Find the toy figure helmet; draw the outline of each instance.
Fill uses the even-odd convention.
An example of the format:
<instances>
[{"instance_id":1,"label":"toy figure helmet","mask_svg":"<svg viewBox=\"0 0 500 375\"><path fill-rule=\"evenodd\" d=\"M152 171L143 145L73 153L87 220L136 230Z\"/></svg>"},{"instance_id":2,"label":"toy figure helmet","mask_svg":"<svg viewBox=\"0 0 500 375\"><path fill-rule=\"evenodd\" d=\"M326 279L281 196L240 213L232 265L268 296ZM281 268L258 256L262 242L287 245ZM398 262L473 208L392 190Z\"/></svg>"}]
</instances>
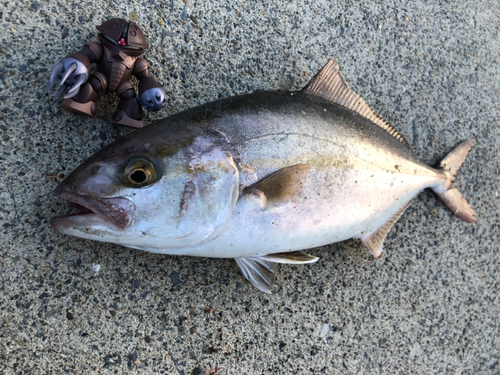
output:
<instances>
[{"instance_id":1,"label":"toy figure helmet","mask_svg":"<svg viewBox=\"0 0 500 375\"><path fill-rule=\"evenodd\" d=\"M97 29L107 40L116 45L124 48L139 49L147 49L149 46L141 29L134 22L130 22L124 19L118 18L114 18L104 22L104 23L97 27Z\"/></svg>"}]
</instances>

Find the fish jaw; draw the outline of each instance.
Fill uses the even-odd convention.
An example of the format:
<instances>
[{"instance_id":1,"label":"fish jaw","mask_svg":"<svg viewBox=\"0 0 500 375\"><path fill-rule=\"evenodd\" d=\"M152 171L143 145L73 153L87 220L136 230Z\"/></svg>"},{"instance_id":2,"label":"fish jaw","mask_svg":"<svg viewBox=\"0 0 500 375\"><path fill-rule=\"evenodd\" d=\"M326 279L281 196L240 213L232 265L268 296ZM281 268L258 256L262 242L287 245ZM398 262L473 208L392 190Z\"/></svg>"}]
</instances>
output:
<instances>
[{"instance_id":1,"label":"fish jaw","mask_svg":"<svg viewBox=\"0 0 500 375\"><path fill-rule=\"evenodd\" d=\"M55 230L63 234L67 234L83 238L91 238L99 240L106 233L113 233L122 232L130 226L135 212L135 205L133 201L126 197L103 198L69 191L62 185L53 192L58 196L77 208L82 209L81 213L59 216L52 218L50 223Z\"/></svg>"}]
</instances>

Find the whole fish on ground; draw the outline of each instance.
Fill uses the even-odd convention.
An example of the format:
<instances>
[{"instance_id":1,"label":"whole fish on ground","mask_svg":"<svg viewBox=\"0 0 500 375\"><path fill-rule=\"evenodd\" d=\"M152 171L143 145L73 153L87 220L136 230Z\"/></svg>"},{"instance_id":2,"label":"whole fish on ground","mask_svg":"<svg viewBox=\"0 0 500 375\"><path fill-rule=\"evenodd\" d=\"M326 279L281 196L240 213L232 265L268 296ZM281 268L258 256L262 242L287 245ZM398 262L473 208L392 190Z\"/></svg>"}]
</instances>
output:
<instances>
[{"instance_id":1,"label":"whole fish on ground","mask_svg":"<svg viewBox=\"0 0 500 375\"><path fill-rule=\"evenodd\" d=\"M387 233L415 196L425 188L431 188L459 218L468 222L475 222L474 212L454 185L455 175L473 144L470 140L463 142L445 157L438 168L431 168L420 161L402 136L348 87L334 60L330 60L302 91L258 92L246 95L226 98L178 113L116 141L99 151L82 164L56 189L55 193L83 211L78 214L56 217L51 220L52 226L61 233L158 253L219 258L234 258L247 279L261 291L270 292L276 263L311 263L319 259L300 251L357 237L378 259Z\"/></svg>"}]
</instances>

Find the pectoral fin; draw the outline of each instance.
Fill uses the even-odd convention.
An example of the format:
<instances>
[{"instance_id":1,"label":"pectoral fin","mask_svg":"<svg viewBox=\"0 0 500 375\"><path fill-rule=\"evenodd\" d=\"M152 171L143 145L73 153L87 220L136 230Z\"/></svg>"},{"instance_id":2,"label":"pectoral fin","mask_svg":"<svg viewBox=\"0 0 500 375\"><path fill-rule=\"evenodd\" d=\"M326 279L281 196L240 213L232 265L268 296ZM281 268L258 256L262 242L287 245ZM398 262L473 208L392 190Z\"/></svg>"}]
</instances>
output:
<instances>
[{"instance_id":1,"label":"pectoral fin","mask_svg":"<svg viewBox=\"0 0 500 375\"><path fill-rule=\"evenodd\" d=\"M248 188L244 190L244 193L241 199L244 200L250 204L253 209L260 210L264 210L266 209L268 204L267 199L264 193L264 192L254 188L250 188L249 190Z\"/></svg>"},{"instance_id":2,"label":"pectoral fin","mask_svg":"<svg viewBox=\"0 0 500 375\"><path fill-rule=\"evenodd\" d=\"M320 259L310 255L304 252L300 251L294 251L292 252L269 254L265 256L261 257L267 261L275 263L292 264L302 264L313 263Z\"/></svg>"},{"instance_id":3,"label":"pectoral fin","mask_svg":"<svg viewBox=\"0 0 500 375\"><path fill-rule=\"evenodd\" d=\"M387 235L387 234L394 224L400 217L409 205L412 202L410 201L397 212L396 214L377 230L360 237L363 244L373 255L377 259L379 259L382 253L383 243Z\"/></svg>"},{"instance_id":4,"label":"pectoral fin","mask_svg":"<svg viewBox=\"0 0 500 375\"><path fill-rule=\"evenodd\" d=\"M305 164L298 164L283 168L264 178L252 185L244 189L243 194L252 195L263 193L266 199L266 205L268 204L285 203L290 201L299 194L303 187L309 170L309 166Z\"/></svg>"}]
</instances>

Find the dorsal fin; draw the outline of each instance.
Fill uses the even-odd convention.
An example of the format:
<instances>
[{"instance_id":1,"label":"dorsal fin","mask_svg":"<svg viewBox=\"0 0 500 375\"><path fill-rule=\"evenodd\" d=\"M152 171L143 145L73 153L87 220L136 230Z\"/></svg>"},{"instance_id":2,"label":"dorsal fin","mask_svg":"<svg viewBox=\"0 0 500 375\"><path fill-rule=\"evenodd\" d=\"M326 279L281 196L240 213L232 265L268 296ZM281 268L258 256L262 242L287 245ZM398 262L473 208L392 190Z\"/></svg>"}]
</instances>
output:
<instances>
[{"instance_id":1,"label":"dorsal fin","mask_svg":"<svg viewBox=\"0 0 500 375\"><path fill-rule=\"evenodd\" d=\"M371 233L361 236L361 240L364 246L373 254L376 259L379 259L382 253L383 242L386 238L387 234L394 224L400 217L410 204L411 201L405 205L394 215L385 223L377 230Z\"/></svg>"},{"instance_id":2,"label":"dorsal fin","mask_svg":"<svg viewBox=\"0 0 500 375\"><path fill-rule=\"evenodd\" d=\"M381 116L368 106L368 104L358 95L351 90L342 75L335 59L332 59L316 74L303 90L307 93L320 97L349 109L368 119L385 130L411 150L411 147L404 137Z\"/></svg>"}]
</instances>

